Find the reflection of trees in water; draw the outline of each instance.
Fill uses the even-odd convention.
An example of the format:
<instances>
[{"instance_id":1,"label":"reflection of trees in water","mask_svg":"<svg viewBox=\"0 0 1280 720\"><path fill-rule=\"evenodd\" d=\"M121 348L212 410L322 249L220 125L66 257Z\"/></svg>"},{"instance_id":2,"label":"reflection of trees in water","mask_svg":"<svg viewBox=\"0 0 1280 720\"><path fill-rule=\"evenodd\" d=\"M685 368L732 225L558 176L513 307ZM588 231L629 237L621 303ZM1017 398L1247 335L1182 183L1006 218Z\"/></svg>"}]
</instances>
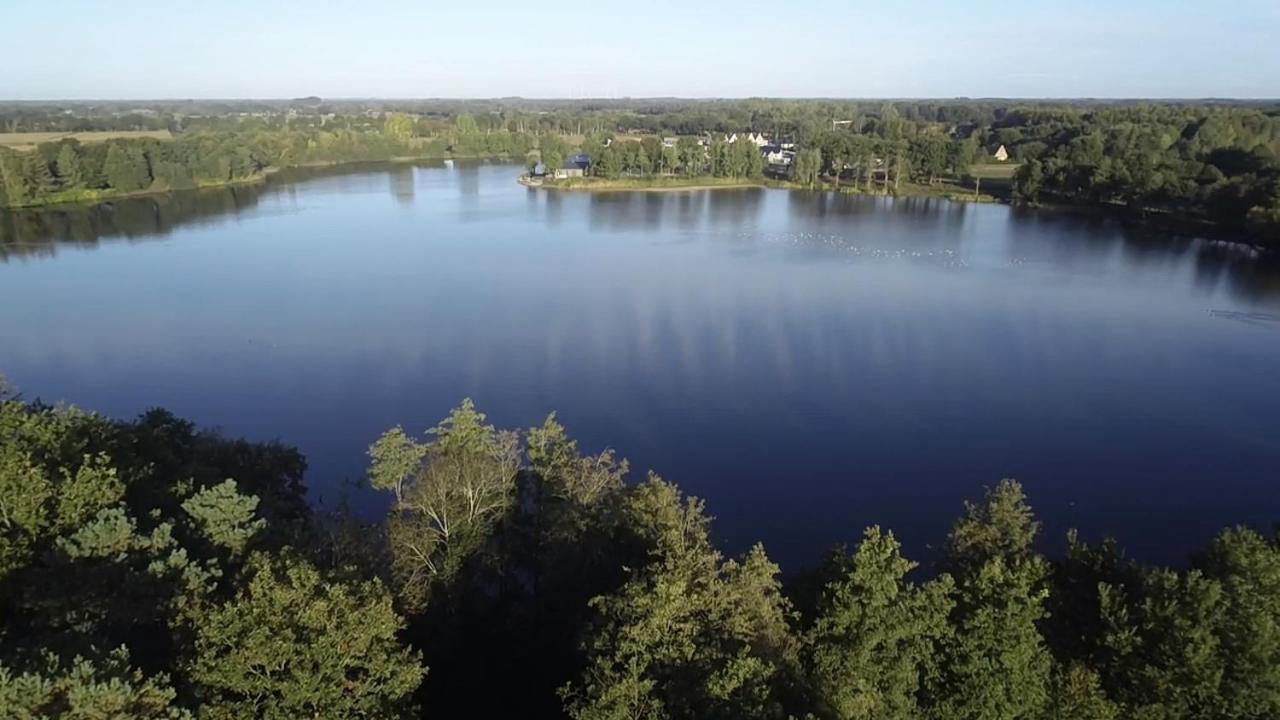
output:
<instances>
[{"instance_id":1,"label":"reflection of trees in water","mask_svg":"<svg viewBox=\"0 0 1280 720\"><path fill-rule=\"evenodd\" d=\"M167 193L147 197L118 199L94 205L68 205L0 211L0 262L23 256L52 256L60 245L90 249L102 241L121 239L133 240L165 236L178 227L226 216L253 208L267 195L293 195L298 183L313 180L380 172L388 173L388 192L400 203L412 202L415 190L414 168L418 166L443 167L441 163L425 162L416 164L355 163L338 166L288 169L272 176L265 185L244 185Z\"/></svg>"},{"instance_id":2,"label":"reflection of trees in water","mask_svg":"<svg viewBox=\"0 0 1280 720\"><path fill-rule=\"evenodd\" d=\"M1202 226L1191 228L1126 219L1113 214L1081 211L1073 208L1044 210L1013 207L1010 212L1011 221L1035 231L1027 234L1037 240L1039 249L1057 263L1078 263L1081 259L1103 264L1108 257L1117 257L1125 270L1172 267L1185 263L1193 263L1194 280L1198 286L1208 289L1224 284L1230 294L1247 301L1280 298L1280 254L1260 251L1248 245L1233 241L1227 236L1216 238ZM1020 250L1029 251L1028 245L1020 245Z\"/></svg>"},{"instance_id":3,"label":"reflection of trees in water","mask_svg":"<svg viewBox=\"0 0 1280 720\"><path fill-rule=\"evenodd\" d=\"M416 190L415 172L413 166L399 166L388 171L389 189L397 204L413 204Z\"/></svg>"},{"instance_id":4,"label":"reflection of trees in water","mask_svg":"<svg viewBox=\"0 0 1280 720\"><path fill-rule=\"evenodd\" d=\"M1231 243L1202 241L1196 248L1196 281L1208 287L1223 282L1228 284L1229 290L1233 295L1251 301L1280 298L1280 255L1261 255L1237 244Z\"/></svg>"},{"instance_id":5,"label":"reflection of trees in water","mask_svg":"<svg viewBox=\"0 0 1280 720\"><path fill-rule=\"evenodd\" d=\"M194 191L177 192L141 198L127 198L89 206L73 205L0 211L0 260L26 256L52 256L60 246L92 248L105 240L162 237L179 227L239 212L256 206L263 192L262 187L247 185Z\"/></svg>"},{"instance_id":6,"label":"reflection of trees in water","mask_svg":"<svg viewBox=\"0 0 1280 720\"><path fill-rule=\"evenodd\" d=\"M757 189L719 189L675 192L612 192L586 193L590 226L594 229L623 230L643 229L658 230L668 225L687 230L705 226L718 229L730 228L754 222L763 209L765 196L764 191Z\"/></svg>"}]
</instances>

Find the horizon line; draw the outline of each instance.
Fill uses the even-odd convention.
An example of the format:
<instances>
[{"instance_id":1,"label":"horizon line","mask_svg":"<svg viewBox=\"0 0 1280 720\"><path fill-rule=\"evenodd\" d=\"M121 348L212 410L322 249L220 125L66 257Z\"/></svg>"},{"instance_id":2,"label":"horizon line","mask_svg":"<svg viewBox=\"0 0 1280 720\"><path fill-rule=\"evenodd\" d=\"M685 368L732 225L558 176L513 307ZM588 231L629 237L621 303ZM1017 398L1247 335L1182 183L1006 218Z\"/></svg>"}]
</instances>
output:
<instances>
[{"instance_id":1,"label":"horizon line","mask_svg":"<svg viewBox=\"0 0 1280 720\"><path fill-rule=\"evenodd\" d=\"M1280 102L1280 96L1109 96L1105 95L1061 96L1021 96L772 96L766 95L732 96L627 95L615 96L528 96L512 95L490 96L340 96L301 95L292 97L280 96L235 97L227 96L109 97L0 98L0 104L33 103L115 103L130 102L145 103L224 102L291 102L313 98L329 102L392 101L452 101L456 102L519 101L551 102L686 101L692 102L761 100L862 102L869 101L902 102L907 101L962 102L1034 101L1061 102L1105 101L1110 102L1245 102L1259 103Z\"/></svg>"}]
</instances>

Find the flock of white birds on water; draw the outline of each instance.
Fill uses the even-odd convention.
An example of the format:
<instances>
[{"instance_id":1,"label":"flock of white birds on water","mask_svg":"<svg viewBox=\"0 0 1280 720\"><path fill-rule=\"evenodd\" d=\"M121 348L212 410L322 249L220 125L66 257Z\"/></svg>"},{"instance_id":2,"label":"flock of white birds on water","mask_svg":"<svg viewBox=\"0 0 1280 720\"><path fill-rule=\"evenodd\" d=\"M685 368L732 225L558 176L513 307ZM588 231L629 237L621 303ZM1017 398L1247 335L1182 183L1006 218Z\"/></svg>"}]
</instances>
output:
<instances>
[{"instance_id":1,"label":"flock of white birds on water","mask_svg":"<svg viewBox=\"0 0 1280 720\"><path fill-rule=\"evenodd\" d=\"M743 231L736 234L735 238L739 240L749 240L763 245L783 248L816 249L837 253L843 257L878 260L920 260L938 262L942 267L963 269L971 267L970 263L953 248L922 249L906 247L894 247L866 246L858 244L855 239L844 235L815 232L778 232L766 233ZM996 267L1004 269L1030 264L1034 262L1020 256L1006 259Z\"/></svg>"},{"instance_id":2,"label":"flock of white birds on water","mask_svg":"<svg viewBox=\"0 0 1280 720\"><path fill-rule=\"evenodd\" d=\"M798 232L764 233L740 232L737 239L745 239L771 246L827 250L837 252L847 257L891 260L900 259L916 259L936 261L946 267L965 268L969 265L953 248L917 249L906 247L891 248L860 245L852 238L843 235L814 232Z\"/></svg>"}]
</instances>

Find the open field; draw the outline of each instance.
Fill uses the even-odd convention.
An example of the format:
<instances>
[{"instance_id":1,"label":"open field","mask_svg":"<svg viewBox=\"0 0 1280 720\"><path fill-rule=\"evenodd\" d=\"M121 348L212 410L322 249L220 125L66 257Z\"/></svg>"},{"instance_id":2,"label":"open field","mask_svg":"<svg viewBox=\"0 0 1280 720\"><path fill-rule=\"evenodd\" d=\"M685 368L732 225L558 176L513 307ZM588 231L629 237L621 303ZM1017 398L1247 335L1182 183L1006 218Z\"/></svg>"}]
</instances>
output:
<instances>
[{"instance_id":1,"label":"open field","mask_svg":"<svg viewBox=\"0 0 1280 720\"><path fill-rule=\"evenodd\" d=\"M115 138L153 138L165 140L172 139L171 133L167 130L145 130L141 131L104 131L82 132L34 132L0 133L0 146L22 151L30 150L42 143L53 142L69 138L73 138L83 143L101 142Z\"/></svg>"},{"instance_id":2,"label":"open field","mask_svg":"<svg viewBox=\"0 0 1280 720\"><path fill-rule=\"evenodd\" d=\"M1011 179L1019 166L1017 162L1008 162L1004 163L985 163L972 165L967 173L975 178L990 179Z\"/></svg>"}]
</instances>

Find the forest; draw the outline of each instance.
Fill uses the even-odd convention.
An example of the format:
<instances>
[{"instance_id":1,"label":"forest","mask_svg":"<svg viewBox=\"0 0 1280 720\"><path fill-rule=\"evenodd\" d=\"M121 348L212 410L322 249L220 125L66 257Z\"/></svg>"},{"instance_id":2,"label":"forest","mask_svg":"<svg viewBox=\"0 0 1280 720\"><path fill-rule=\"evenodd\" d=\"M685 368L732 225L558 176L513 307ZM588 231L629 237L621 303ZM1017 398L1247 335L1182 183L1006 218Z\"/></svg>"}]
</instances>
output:
<instances>
[{"instance_id":1,"label":"forest","mask_svg":"<svg viewBox=\"0 0 1280 720\"><path fill-rule=\"evenodd\" d=\"M0 105L0 123L12 133L119 131L123 136L86 144L71 137L46 141L27 151L0 148L0 206L28 206L225 184L256 179L275 168L400 158L509 157L558 168L568 156L581 152L594 158L592 173L602 177L671 175L756 178L766 170L760 154L724 141L724 134L754 132L795 142L799 150L786 178L801 186L888 193L917 192L944 181L956 188L981 187L970 172L1003 145L1015 170L1009 198L1023 204L1079 204L1211 224L1261 245L1280 245L1280 109L1273 104L1020 101L648 100L591 101L334 101L306 99L238 104L180 103L149 107ZM131 132L160 129L173 133L173 140L127 136Z\"/></svg>"},{"instance_id":2,"label":"forest","mask_svg":"<svg viewBox=\"0 0 1280 720\"><path fill-rule=\"evenodd\" d=\"M0 402L0 706L13 718L370 718L467 717L871 720L918 718L970 720L1259 719L1280 717L1280 537L1245 527L1226 528L1181 568L1148 566L1127 557L1115 541L1071 536L1061 556L1042 555L1040 525L1020 484L1003 479L958 510L953 526L938 529L939 557L923 566L909 559L889 528L869 527L854 546L835 548L815 567L782 573L759 544L735 558L720 552L707 506L656 475L631 479L627 462L611 452L583 453L552 414L538 428L498 430L469 400L425 433L393 427L370 445L366 489L385 498L383 518L309 506L304 497L305 459L291 447L229 439L157 409L125 422L68 407L29 402L9 391Z\"/></svg>"}]
</instances>

